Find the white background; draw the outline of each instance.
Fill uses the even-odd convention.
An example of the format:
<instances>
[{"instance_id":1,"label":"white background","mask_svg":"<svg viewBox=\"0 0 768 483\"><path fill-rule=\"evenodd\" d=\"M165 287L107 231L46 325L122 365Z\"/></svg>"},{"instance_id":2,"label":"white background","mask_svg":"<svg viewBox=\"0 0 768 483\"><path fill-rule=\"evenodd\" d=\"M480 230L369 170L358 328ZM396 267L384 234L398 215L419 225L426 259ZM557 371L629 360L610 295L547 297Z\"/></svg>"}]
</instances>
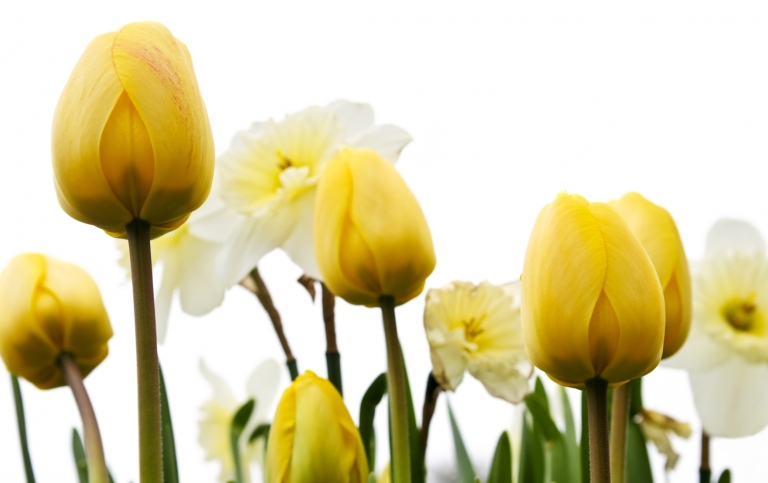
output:
<instances>
[{"instance_id":1,"label":"white background","mask_svg":"<svg viewBox=\"0 0 768 483\"><path fill-rule=\"evenodd\" d=\"M766 182L768 151L768 5L761 2L431 2L111 2L26 2L3 0L0 13L0 266L19 252L39 251L82 265L100 285L115 330L110 356L86 381L102 427L108 461L119 483L137 480L136 390L131 289L117 263L116 243L101 231L68 218L58 206L52 184L49 129L58 97L83 48L96 35L136 20L161 20L189 48L210 117L218 154L227 148L233 135L253 122L341 98L372 103L379 122L394 123L408 130L415 140L403 153L398 167L420 201L432 228L439 263L427 286L436 287L455 279L501 283L518 278L530 229L539 209L563 189L594 200L608 200L634 189L667 208L676 219L691 259L702 255L706 231L719 216L746 218L768 235ZM197 370L201 356L244 397L245 380L257 363L270 356L282 361L279 346L265 315L251 295L235 287L218 310L203 318L188 317L174 306L167 342L160 349L171 399L182 482L211 482L217 474L217 464L203 462L203 452L196 442L198 410L211 391ZM23 382L32 453L39 482L75 482L70 453L70 430L80 422L68 389L41 391ZM275 252L261 264L301 366L324 374L324 339L320 312L294 280L301 274L284 255ZM377 311L339 304L338 327L347 402L357 420L359 399L370 381L385 368L383 333ZM487 395L480 384L468 378L452 397L470 452L480 468L487 466L498 434L512 423L514 408ZM676 444L684 454L671 482L697 482L699 426L685 373L661 368L646 379L646 405L693 423L695 437ZM712 458L716 472L729 465L738 483L768 479L768 432L751 439L713 441ZM398 310L400 330L419 413L430 362L421 319L422 296ZM0 383L0 481L23 482L9 380ZM443 400L434 418L428 461L432 474L449 471L453 456Z\"/></svg>"}]
</instances>

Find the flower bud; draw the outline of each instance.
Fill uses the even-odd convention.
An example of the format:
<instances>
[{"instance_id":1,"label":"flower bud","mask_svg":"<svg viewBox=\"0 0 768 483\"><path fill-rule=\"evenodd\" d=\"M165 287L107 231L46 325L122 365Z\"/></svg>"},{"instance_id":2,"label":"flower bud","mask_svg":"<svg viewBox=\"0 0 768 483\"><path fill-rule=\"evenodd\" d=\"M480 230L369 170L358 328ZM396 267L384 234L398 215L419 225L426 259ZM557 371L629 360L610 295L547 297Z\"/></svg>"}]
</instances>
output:
<instances>
[{"instance_id":1,"label":"flower bud","mask_svg":"<svg viewBox=\"0 0 768 483\"><path fill-rule=\"evenodd\" d=\"M26 379L41 389L48 389L64 385L65 381L58 365L58 357L63 353L69 354L74 360L84 377L106 358L108 352L107 341L112 337L112 329L98 289L92 278L82 268L39 254L24 254L14 257L0 275L0 354L10 372Z\"/></svg>"},{"instance_id":2,"label":"flower bud","mask_svg":"<svg viewBox=\"0 0 768 483\"><path fill-rule=\"evenodd\" d=\"M523 296L521 314L526 349L532 362L560 384L577 387L596 376L614 385L643 376L653 370L660 361L664 336L664 302L662 289L650 258L618 213L606 203L591 203L577 195L559 194L553 202L542 209L536 221L528 244L523 271Z\"/></svg>"},{"instance_id":3,"label":"flower bud","mask_svg":"<svg viewBox=\"0 0 768 483\"><path fill-rule=\"evenodd\" d=\"M73 71L59 101L54 117L52 133L52 153L57 195L62 208L75 219L99 227L111 235L125 237L125 225L138 218L150 223L153 238L176 228L206 199L212 182L214 155L212 135L187 48L160 23L140 22L126 25L118 31L100 35L89 44Z\"/></svg>"},{"instance_id":4,"label":"flower bud","mask_svg":"<svg viewBox=\"0 0 768 483\"><path fill-rule=\"evenodd\" d=\"M417 296L423 289L425 281L435 267L435 256L430 231L423 213L415 197L396 170L372 150L346 148L327 165L319 183L316 201L314 233L316 257L324 282L334 293L352 304L378 306L381 296L392 296L399 305Z\"/></svg>"},{"instance_id":5,"label":"flower bud","mask_svg":"<svg viewBox=\"0 0 768 483\"><path fill-rule=\"evenodd\" d=\"M307 370L285 390L279 403L270 429L267 453L267 483L311 483L320 481L343 483L366 483L369 475L366 456L359 433L339 393L331 383Z\"/></svg>"},{"instance_id":6,"label":"flower bud","mask_svg":"<svg viewBox=\"0 0 768 483\"><path fill-rule=\"evenodd\" d=\"M677 352L686 340L690 328L692 315L692 305L691 282L687 259L675 222L669 213L663 208L654 204L637 193L627 193L619 200L610 203L617 210L649 255L658 275L664 294L666 318L666 325L662 358L666 358Z\"/></svg>"}]
</instances>

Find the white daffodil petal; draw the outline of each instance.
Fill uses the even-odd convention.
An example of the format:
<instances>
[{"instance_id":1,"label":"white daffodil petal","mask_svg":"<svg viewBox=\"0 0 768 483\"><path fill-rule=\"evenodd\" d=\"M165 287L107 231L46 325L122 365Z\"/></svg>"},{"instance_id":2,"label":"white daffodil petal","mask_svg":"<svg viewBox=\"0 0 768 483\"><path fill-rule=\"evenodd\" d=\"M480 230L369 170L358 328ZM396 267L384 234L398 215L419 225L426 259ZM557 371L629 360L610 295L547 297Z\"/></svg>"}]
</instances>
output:
<instances>
[{"instance_id":1,"label":"white daffodil petal","mask_svg":"<svg viewBox=\"0 0 768 483\"><path fill-rule=\"evenodd\" d=\"M295 201L295 206L289 208L296 211L296 227L290 234L282 244L282 248L288 255L295 264L302 268L305 274L317 280L322 279L315 256L314 243L314 202L315 198L314 193L305 193Z\"/></svg>"},{"instance_id":2,"label":"white daffodil petal","mask_svg":"<svg viewBox=\"0 0 768 483\"><path fill-rule=\"evenodd\" d=\"M768 364L750 364L740 357L736 356L708 371L693 371L689 373L696 408L706 432L711 436L735 438L753 435L762 430L768 423Z\"/></svg>"},{"instance_id":3,"label":"white daffodil petal","mask_svg":"<svg viewBox=\"0 0 768 483\"><path fill-rule=\"evenodd\" d=\"M260 364L254 371L249 378L246 387L248 393L256 402L256 406L253 419L259 422L264 422L268 417L280 383L283 369L279 363L272 359L267 359Z\"/></svg>"},{"instance_id":4,"label":"white daffodil petal","mask_svg":"<svg viewBox=\"0 0 768 483\"><path fill-rule=\"evenodd\" d=\"M176 254L169 254L163 262L162 277L160 285L155 296L156 320L156 327L158 343L163 344L167 333L170 311L172 304L173 296L182 274Z\"/></svg>"},{"instance_id":5,"label":"white daffodil petal","mask_svg":"<svg viewBox=\"0 0 768 483\"><path fill-rule=\"evenodd\" d=\"M766 250L766 246L765 241L755 227L747 222L733 219L721 219L716 222L708 232L705 252L705 256L710 257L716 257L726 255L733 252L741 253L745 255L764 254Z\"/></svg>"},{"instance_id":6,"label":"white daffodil petal","mask_svg":"<svg viewBox=\"0 0 768 483\"><path fill-rule=\"evenodd\" d=\"M350 141L349 145L353 147L374 149L382 158L392 163L395 163L404 147L412 141L411 135L399 127L392 125L382 125L373 127L363 132L358 136Z\"/></svg>"},{"instance_id":7,"label":"white daffodil petal","mask_svg":"<svg viewBox=\"0 0 768 483\"><path fill-rule=\"evenodd\" d=\"M374 122L374 114L371 106L364 103L356 103L344 100L337 100L327 106L327 109L334 113L337 117L341 125L345 127L345 134L348 138L356 136L373 126Z\"/></svg>"},{"instance_id":8,"label":"white daffodil petal","mask_svg":"<svg viewBox=\"0 0 768 483\"><path fill-rule=\"evenodd\" d=\"M733 354L725 345L718 343L710 336L702 332L695 324L689 333L687 340L679 351L669 358L662 360L661 364L666 367L682 369L693 371L705 371L722 364L730 358Z\"/></svg>"},{"instance_id":9,"label":"white daffodil petal","mask_svg":"<svg viewBox=\"0 0 768 483\"><path fill-rule=\"evenodd\" d=\"M188 314L198 316L204 315L210 312L221 304L224 298L226 287L218 281L215 271L215 264L216 256L221 249L222 245L218 243L203 240L190 235L179 248L177 257L183 265L184 275L179 282L179 291L181 307Z\"/></svg>"},{"instance_id":10,"label":"white daffodil petal","mask_svg":"<svg viewBox=\"0 0 768 483\"><path fill-rule=\"evenodd\" d=\"M495 397L501 398L513 403L520 403L529 392L529 378L532 373L533 366L531 365L528 371L521 371L519 365L513 362L521 359L521 354L513 354L506 357L483 358L471 361L469 365L469 371L472 376L481 381L488 392Z\"/></svg>"},{"instance_id":11,"label":"white daffodil petal","mask_svg":"<svg viewBox=\"0 0 768 483\"><path fill-rule=\"evenodd\" d=\"M468 357L460 340L449 334L443 334L436 330L428 330L427 337L430 343L431 350L430 354L433 367L433 374L442 387L450 391L455 391L462 381L465 372L468 366Z\"/></svg>"},{"instance_id":12,"label":"white daffodil petal","mask_svg":"<svg viewBox=\"0 0 768 483\"><path fill-rule=\"evenodd\" d=\"M218 375L210 370L205 363L203 359L200 359L199 366L200 372L212 387L213 393L211 400L215 401L221 406L231 411L237 408L237 400L226 382Z\"/></svg>"}]
</instances>

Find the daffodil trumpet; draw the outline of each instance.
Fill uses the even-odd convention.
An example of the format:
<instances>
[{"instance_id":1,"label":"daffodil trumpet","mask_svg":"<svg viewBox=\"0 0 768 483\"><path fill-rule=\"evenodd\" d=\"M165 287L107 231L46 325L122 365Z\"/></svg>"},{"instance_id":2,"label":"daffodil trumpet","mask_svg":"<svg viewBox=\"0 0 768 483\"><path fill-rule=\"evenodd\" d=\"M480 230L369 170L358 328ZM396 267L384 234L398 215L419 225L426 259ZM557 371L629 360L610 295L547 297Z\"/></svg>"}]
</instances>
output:
<instances>
[{"instance_id":1,"label":"daffodil trumpet","mask_svg":"<svg viewBox=\"0 0 768 483\"><path fill-rule=\"evenodd\" d=\"M73 393L81 418L83 425L84 442L88 467L88 483L109 483L109 479L100 432L94 410L83 382L83 377L77 364L71 355L65 352L59 356L58 361L63 377Z\"/></svg>"},{"instance_id":2,"label":"daffodil trumpet","mask_svg":"<svg viewBox=\"0 0 768 483\"><path fill-rule=\"evenodd\" d=\"M391 457L394 480L398 482L411 482L410 455L410 443L408 435L407 407L404 362L397 333L395 310L395 299L391 296L381 296L380 303L383 317L388 367L387 373L388 379L388 390L390 405L392 441L392 452Z\"/></svg>"},{"instance_id":3,"label":"daffodil trumpet","mask_svg":"<svg viewBox=\"0 0 768 483\"><path fill-rule=\"evenodd\" d=\"M160 375L157 344L150 237L151 224L137 218L126 226L129 246L134 305L137 363L137 376L139 411L140 479L142 483L162 481L162 457Z\"/></svg>"},{"instance_id":4,"label":"daffodil trumpet","mask_svg":"<svg viewBox=\"0 0 768 483\"><path fill-rule=\"evenodd\" d=\"M335 324L335 296L325 284L321 282L322 298L322 308L326 337L326 361L328 378L343 397L343 389L340 359L341 357L338 349Z\"/></svg>"},{"instance_id":5,"label":"daffodil trumpet","mask_svg":"<svg viewBox=\"0 0 768 483\"><path fill-rule=\"evenodd\" d=\"M585 382L585 389L587 397L589 434L589 450L591 483L611 483L611 476L609 463L610 459L608 420L607 415L607 395L608 383L600 377L596 377Z\"/></svg>"},{"instance_id":6,"label":"daffodil trumpet","mask_svg":"<svg viewBox=\"0 0 768 483\"><path fill-rule=\"evenodd\" d=\"M26 424L20 385L17 376L11 375L12 384L14 396L14 400L16 412L20 443L25 470L25 474L27 483L35 483L35 478L28 445L28 441L26 429Z\"/></svg>"}]
</instances>

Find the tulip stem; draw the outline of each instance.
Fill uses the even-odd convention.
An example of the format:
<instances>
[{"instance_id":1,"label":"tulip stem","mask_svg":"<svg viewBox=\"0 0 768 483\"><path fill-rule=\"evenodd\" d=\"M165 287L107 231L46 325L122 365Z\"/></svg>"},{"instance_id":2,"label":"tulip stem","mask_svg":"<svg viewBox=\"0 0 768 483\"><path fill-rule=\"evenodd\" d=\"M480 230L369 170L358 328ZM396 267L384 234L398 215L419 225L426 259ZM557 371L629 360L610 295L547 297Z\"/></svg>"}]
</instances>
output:
<instances>
[{"instance_id":1,"label":"tulip stem","mask_svg":"<svg viewBox=\"0 0 768 483\"><path fill-rule=\"evenodd\" d=\"M134 309L136 340L139 417L139 437L140 483L161 483L163 473L160 377L157 344L150 239L150 225L143 220L135 219L126 226L129 245L134 302Z\"/></svg>"},{"instance_id":2,"label":"tulip stem","mask_svg":"<svg viewBox=\"0 0 768 483\"><path fill-rule=\"evenodd\" d=\"M405 368L397 333L394 298L390 296L384 296L379 300L382 311L387 353L388 369L388 387L391 415L392 454L391 459L393 470L394 481L398 483L411 483L410 452L410 444L408 432L408 419L405 382Z\"/></svg>"},{"instance_id":3,"label":"tulip stem","mask_svg":"<svg viewBox=\"0 0 768 483\"><path fill-rule=\"evenodd\" d=\"M14 398L20 442L25 471L26 479L27 483L35 483L35 479L28 444L26 426L23 402L19 381L17 376L11 375Z\"/></svg>"},{"instance_id":4,"label":"tulip stem","mask_svg":"<svg viewBox=\"0 0 768 483\"><path fill-rule=\"evenodd\" d=\"M439 396L442 391L441 386L435 378L433 372L430 372L427 382L425 396L422 413L422 424L420 432L421 449L422 459L426 458L426 452L431 421L434 413Z\"/></svg>"},{"instance_id":5,"label":"tulip stem","mask_svg":"<svg viewBox=\"0 0 768 483\"><path fill-rule=\"evenodd\" d=\"M333 384L343 397L342 378L340 360L340 355L337 344L335 321L335 296L328 288L325 284L321 282L322 292L322 306L326 337L326 358L328 378Z\"/></svg>"},{"instance_id":6,"label":"tulip stem","mask_svg":"<svg viewBox=\"0 0 768 483\"><path fill-rule=\"evenodd\" d=\"M83 377L71 354L63 353L59 357L58 362L65 380L73 394L80 414L83 425L84 444L86 453L89 483L109 483L109 474L107 469L101 437L95 413L89 397L83 382Z\"/></svg>"},{"instance_id":7,"label":"tulip stem","mask_svg":"<svg viewBox=\"0 0 768 483\"><path fill-rule=\"evenodd\" d=\"M701 443L701 458L699 474L700 476L700 483L711 483L711 471L709 459L710 453L710 439L708 434L702 430Z\"/></svg>"},{"instance_id":8,"label":"tulip stem","mask_svg":"<svg viewBox=\"0 0 768 483\"><path fill-rule=\"evenodd\" d=\"M607 382L598 376L586 382L586 389L588 412L589 440L590 470L591 483L611 483L609 454L607 406Z\"/></svg>"},{"instance_id":9,"label":"tulip stem","mask_svg":"<svg viewBox=\"0 0 768 483\"><path fill-rule=\"evenodd\" d=\"M631 388L632 383L628 382L623 385L615 389L613 393L610 440L611 470L612 483L624 483L626 475L626 457L627 435Z\"/></svg>"},{"instance_id":10,"label":"tulip stem","mask_svg":"<svg viewBox=\"0 0 768 483\"><path fill-rule=\"evenodd\" d=\"M269 316L286 358L286 362L292 381L298 377L298 369L295 357L293 355L282 325L281 317L275 306L270 293L256 266L250 273L249 278L251 283L243 283L242 285L253 293Z\"/></svg>"}]
</instances>

